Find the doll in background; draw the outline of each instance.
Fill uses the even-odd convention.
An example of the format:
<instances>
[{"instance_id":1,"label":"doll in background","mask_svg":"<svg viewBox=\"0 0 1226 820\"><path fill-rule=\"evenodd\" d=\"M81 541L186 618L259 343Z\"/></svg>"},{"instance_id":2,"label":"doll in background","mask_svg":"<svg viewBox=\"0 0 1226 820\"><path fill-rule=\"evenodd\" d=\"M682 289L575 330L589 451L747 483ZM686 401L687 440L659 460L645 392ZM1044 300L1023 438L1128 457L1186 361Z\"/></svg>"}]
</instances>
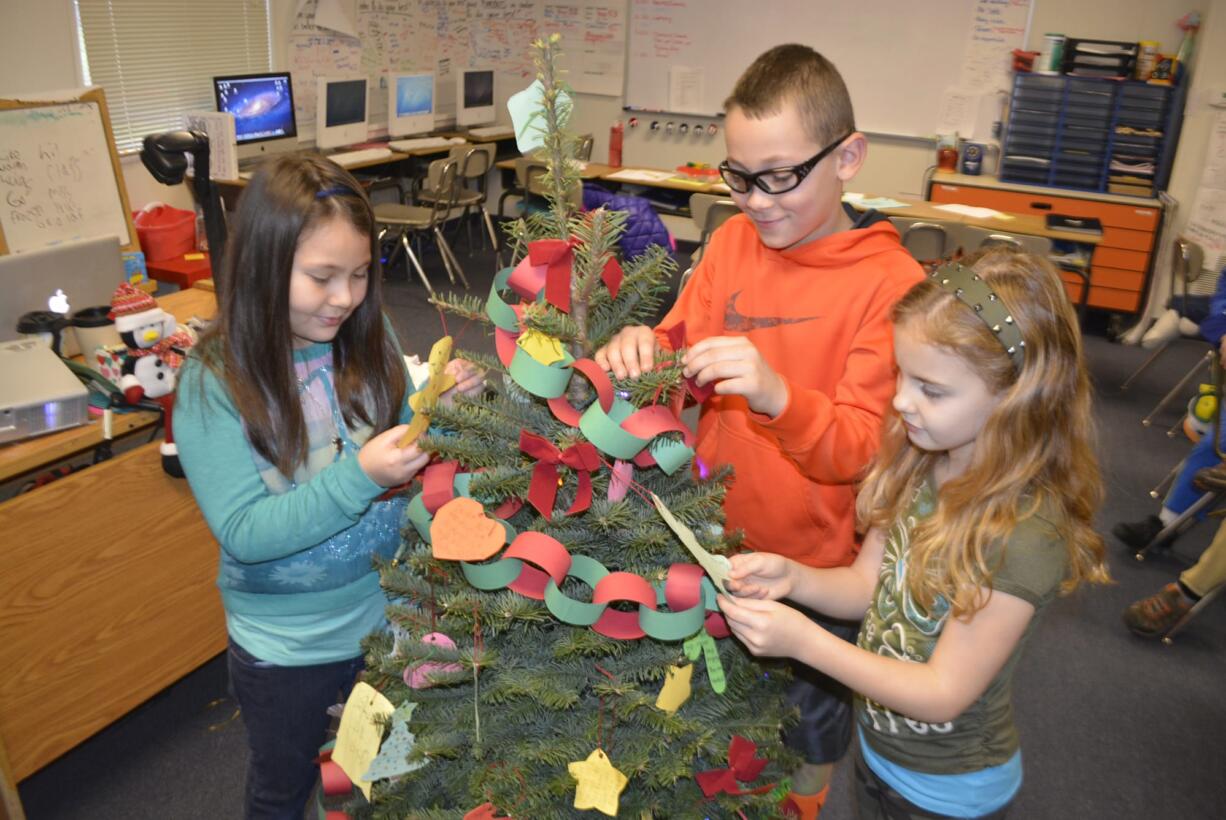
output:
<instances>
[{"instance_id":1,"label":"doll in background","mask_svg":"<svg viewBox=\"0 0 1226 820\"><path fill-rule=\"evenodd\" d=\"M119 387L128 403L133 404L145 399L155 402L162 407L164 426L164 440L160 447L164 472L179 478L184 477L174 440L172 422L175 384L175 375L193 338L185 332L178 331L174 316L162 309L150 295L125 282L118 287L112 297L109 316L115 323L116 329L126 349L122 361Z\"/></svg>"}]
</instances>

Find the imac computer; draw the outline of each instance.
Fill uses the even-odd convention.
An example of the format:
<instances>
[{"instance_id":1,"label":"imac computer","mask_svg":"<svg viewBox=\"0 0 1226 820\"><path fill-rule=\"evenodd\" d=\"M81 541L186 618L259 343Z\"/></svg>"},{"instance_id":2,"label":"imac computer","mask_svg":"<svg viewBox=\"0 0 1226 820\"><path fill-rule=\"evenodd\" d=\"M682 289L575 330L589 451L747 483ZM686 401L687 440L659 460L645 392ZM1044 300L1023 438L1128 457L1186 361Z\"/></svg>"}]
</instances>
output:
<instances>
[{"instance_id":1,"label":"imac computer","mask_svg":"<svg viewBox=\"0 0 1226 820\"><path fill-rule=\"evenodd\" d=\"M335 78L319 77L317 88L316 133L316 146L321 149L345 146L366 141L368 133L367 124L367 80L363 77Z\"/></svg>"},{"instance_id":2,"label":"imac computer","mask_svg":"<svg viewBox=\"0 0 1226 820\"><path fill-rule=\"evenodd\" d=\"M463 71L457 86L457 126L474 126L494 123L496 114L494 100L494 69L468 69Z\"/></svg>"},{"instance_id":3,"label":"imac computer","mask_svg":"<svg viewBox=\"0 0 1226 820\"><path fill-rule=\"evenodd\" d=\"M426 133L434 129L434 76L432 72L408 74L393 74L389 76L388 88L389 136L398 137Z\"/></svg>"},{"instance_id":4,"label":"imac computer","mask_svg":"<svg viewBox=\"0 0 1226 820\"><path fill-rule=\"evenodd\" d=\"M213 77L214 94L218 111L234 115L237 150L239 160L254 159L266 153L295 150L298 144L294 102L291 79L288 72L268 73Z\"/></svg>"}]
</instances>

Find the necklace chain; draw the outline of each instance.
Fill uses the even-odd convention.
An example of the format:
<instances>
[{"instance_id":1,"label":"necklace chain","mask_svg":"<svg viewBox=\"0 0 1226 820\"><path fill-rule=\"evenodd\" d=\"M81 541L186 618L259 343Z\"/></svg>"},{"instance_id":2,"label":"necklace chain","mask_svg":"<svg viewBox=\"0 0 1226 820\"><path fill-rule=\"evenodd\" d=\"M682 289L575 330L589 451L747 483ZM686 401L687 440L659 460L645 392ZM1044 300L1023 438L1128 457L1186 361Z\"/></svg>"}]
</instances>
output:
<instances>
[{"instance_id":1,"label":"necklace chain","mask_svg":"<svg viewBox=\"0 0 1226 820\"><path fill-rule=\"evenodd\" d=\"M330 440L338 459L343 450L344 446L344 439L341 434L341 423L338 417L339 412L335 404L325 405L314 395L307 380L317 374L321 374L320 379L329 378L332 372L330 366L324 365L313 370L304 377L296 376L300 395L305 395L308 401L318 410L323 410L326 416L332 420L333 434Z\"/></svg>"}]
</instances>

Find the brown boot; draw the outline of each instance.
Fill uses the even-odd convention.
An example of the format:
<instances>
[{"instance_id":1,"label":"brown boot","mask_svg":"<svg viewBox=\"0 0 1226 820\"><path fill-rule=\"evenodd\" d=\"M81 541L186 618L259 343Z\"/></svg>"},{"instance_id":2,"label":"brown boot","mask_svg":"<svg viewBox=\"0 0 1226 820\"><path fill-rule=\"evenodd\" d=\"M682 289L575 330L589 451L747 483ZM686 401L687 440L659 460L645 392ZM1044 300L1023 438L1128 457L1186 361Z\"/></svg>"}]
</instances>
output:
<instances>
[{"instance_id":1,"label":"brown boot","mask_svg":"<svg viewBox=\"0 0 1226 820\"><path fill-rule=\"evenodd\" d=\"M1200 469L1194 474L1193 485L1198 489L1204 492L1226 492L1226 463L1221 463L1217 465Z\"/></svg>"}]
</instances>

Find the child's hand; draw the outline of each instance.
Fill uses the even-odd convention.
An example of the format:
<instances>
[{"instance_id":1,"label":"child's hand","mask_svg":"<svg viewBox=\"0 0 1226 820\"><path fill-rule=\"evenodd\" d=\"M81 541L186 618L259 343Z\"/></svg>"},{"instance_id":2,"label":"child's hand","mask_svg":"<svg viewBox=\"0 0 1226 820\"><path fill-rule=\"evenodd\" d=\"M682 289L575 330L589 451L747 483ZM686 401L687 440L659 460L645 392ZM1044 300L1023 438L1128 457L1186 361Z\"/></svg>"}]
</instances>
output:
<instances>
[{"instance_id":1,"label":"child's hand","mask_svg":"<svg viewBox=\"0 0 1226 820\"><path fill-rule=\"evenodd\" d=\"M740 597L776 600L790 596L793 586L793 579L790 559L771 553L756 552L729 556L731 567L728 585L729 591Z\"/></svg>"},{"instance_id":2,"label":"child's hand","mask_svg":"<svg viewBox=\"0 0 1226 820\"><path fill-rule=\"evenodd\" d=\"M485 370L465 360L459 359L452 359L445 365L444 372L453 376L456 382L454 386L440 395L440 400L449 405L457 394L469 396L479 395L485 387Z\"/></svg>"},{"instance_id":3,"label":"child's hand","mask_svg":"<svg viewBox=\"0 0 1226 820\"><path fill-rule=\"evenodd\" d=\"M401 448L398 443L407 430L409 425L401 424L373 437L360 449L357 457L363 472L378 485L385 487L394 487L407 483L430 461L430 454L422 452L415 441L407 447Z\"/></svg>"},{"instance_id":4,"label":"child's hand","mask_svg":"<svg viewBox=\"0 0 1226 820\"><path fill-rule=\"evenodd\" d=\"M753 344L745 337L708 337L696 343L686 351L683 361L685 377L694 377L699 387L711 382L717 382L714 387L715 393L722 395L740 395L746 397L752 411L774 417L778 416L787 405L788 391L783 379L770 367Z\"/></svg>"},{"instance_id":5,"label":"child's hand","mask_svg":"<svg viewBox=\"0 0 1226 820\"><path fill-rule=\"evenodd\" d=\"M645 325L624 327L603 347L594 354L595 360L600 367L613 373L616 378L621 379L629 377L637 378L644 372L650 371L654 365L654 358L657 342L654 331Z\"/></svg>"},{"instance_id":6,"label":"child's hand","mask_svg":"<svg viewBox=\"0 0 1226 820\"><path fill-rule=\"evenodd\" d=\"M794 657L808 634L817 627L811 620L799 611L775 601L764 601L718 595L716 600L726 619L732 633L741 641L751 654L757 656Z\"/></svg>"}]
</instances>

